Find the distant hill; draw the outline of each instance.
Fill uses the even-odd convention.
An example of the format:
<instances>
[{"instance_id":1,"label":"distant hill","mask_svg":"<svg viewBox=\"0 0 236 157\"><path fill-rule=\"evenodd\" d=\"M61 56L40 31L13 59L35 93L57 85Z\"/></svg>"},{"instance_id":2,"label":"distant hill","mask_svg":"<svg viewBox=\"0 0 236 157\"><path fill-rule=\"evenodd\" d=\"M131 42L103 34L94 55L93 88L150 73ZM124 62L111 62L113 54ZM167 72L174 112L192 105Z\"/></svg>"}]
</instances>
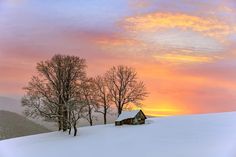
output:
<instances>
[{"instance_id":1,"label":"distant hill","mask_svg":"<svg viewBox=\"0 0 236 157\"><path fill-rule=\"evenodd\" d=\"M36 134L49 132L50 131L46 128L42 126L31 121L23 116L16 113L11 112L7 111L0 110L0 140L10 138L23 136Z\"/></svg>"},{"instance_id":2,"label":"distant hill","mask_svg":"<svg viewBox=\"0 0 236 157\"><path fill-rule=\"evenodd\" d=\"M0 110L10 111L13 112L23 115L23 113L22 113L24 109L21 105L21 100L19 99L15 99L7 97L0 96Z\"/></svg>"},{"instance_id":3,"label":"distant hill","mask_svg":"<svg viewBox=\"0 0 236 157\"><path fill-rule=\"evenodd\" d=\"M1 96L0 97L0 112L1 110L13 112L18 114L24 116L23 111L24 111L24 107L21 104L21 100L16 98L12 98ZM54 123L46 122L39 119L33 119L27 118L38 124L42 125L47 128L51 130L57 130L57 128ZM0 126L1 128L1 124Z\"/></svg>"}]
</instances>

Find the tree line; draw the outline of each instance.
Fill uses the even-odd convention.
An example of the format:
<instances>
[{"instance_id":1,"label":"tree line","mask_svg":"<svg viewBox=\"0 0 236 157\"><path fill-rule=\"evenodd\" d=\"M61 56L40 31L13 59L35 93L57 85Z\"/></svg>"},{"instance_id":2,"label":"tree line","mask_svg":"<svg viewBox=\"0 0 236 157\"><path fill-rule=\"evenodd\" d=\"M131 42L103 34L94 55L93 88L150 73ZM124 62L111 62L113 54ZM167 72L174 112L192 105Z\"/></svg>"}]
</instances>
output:
<instances>
[{"instance_id":1,"label":"tree line","mask_svg":"<svg viewBox=\"0 0 236 157\"><path fill-rule=\"evenodd\" d=\"M145 86L143 82L138 80L137 73L133 68L122 65L114 66L102 75L94 77L88 77L86 71L87 66L86 64L86 60L77 56L61 55L54 55L51 59L37 63L36 69L38 73L32 77L28 84L24 89L26 93L22 99L22 104L25 108L25 114L30 117L35 118L40 117L47 121L57 122L58 126L58 130L69 131L70 135L73 128L75 137L77 134L77 127L78 121L82 118L88 120L89 124L92 125L95 117L94 114L96 112L102 114L104 123L105 125L107 122L107 116L113 108L117 108L117 114L120 115L123 109L131 105L140 106L147 95L148 94Z\"/></svg>"}]
</instances>

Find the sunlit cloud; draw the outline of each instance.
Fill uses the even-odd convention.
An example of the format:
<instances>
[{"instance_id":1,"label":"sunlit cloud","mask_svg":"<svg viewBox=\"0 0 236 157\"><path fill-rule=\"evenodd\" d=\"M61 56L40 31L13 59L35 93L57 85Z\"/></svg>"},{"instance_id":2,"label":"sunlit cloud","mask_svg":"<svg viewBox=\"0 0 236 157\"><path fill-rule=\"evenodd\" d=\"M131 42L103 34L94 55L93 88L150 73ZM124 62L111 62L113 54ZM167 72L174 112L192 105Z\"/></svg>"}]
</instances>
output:
<instances>
[{"instance_id":1,"label":"sunlit cloud","mask_svg":"<svg viewBox=\"0 0 236 157\"><path fill-rule=\"evenodd\" d=\"M121 54L125 53L129 55L133 54L136 56L143 56L153 58L159 61L170 62L198 63L203 62L212 62L222 58L222 52L226 51L226 45L223 41L227 38L226 37L229 33L229 26L220 22L212 20L207 21L207 20L201 18L183 14L156 13L156 14L145 15L138 17L134 17L126 18L124 24L121 28L126 28L125 31L126 36L125 38L118 36L115 38L107 36L102 38L98 39L97 43L101 44L102 48L104 48L113 53ZM222 40L218 39L219 36Z\"/></svg>"},{"instance_id":2,"label":"sunlit cloud","mask_svg":"<svg viewBox=\"0 0 236 157\"><path fill-rule=\"evenodd\" d=\"M209 37L207 37L197 32L194 32L190 30L173 29L169 29L165 31L149 32L141 32L137 33L137 37L141 40L142 40L148 43L153 46L155 46L159 49L164 49L168 51L171 50L184 51L182 50L188 51L193 53L216 52L220 52L224 51L224 47L221 43L216 40Z\"/></svg>"},{"instance_id":3,"label":"sunlit cloud","mask_svg":"<svg viewBox=\"0 0 236 157\"><path fill-rule=\"evenodd\" d=\"M159 31L169 29L178 28L183 30L187 30L187 29L198 32L202 33L207 36L212 37L213 37L222 41L224 41L224 37L236 31L236 27L235 26L231 26L227 24L216 19L209 19L185 14L177 13L151 13L145 15L130 17L126 18L124 22L124 26L127 30L136 32L139 31Z\"/></svg>"},{"instance_id":4,"label":"sunlit cloud","mask_svg":"<svg viewBox=\"0 0 236 157\"><path fill-rule=\"evenodd\" d=\"M168 54L164 54L166 55L153 56L158 60L165 60L173 62L185 62L189 63L187 62L193 63L198 62L202 63L203 62L212 62L213 60L213 58L211 57L198 56L182 55Z\"/></svg>"}]
</instances>

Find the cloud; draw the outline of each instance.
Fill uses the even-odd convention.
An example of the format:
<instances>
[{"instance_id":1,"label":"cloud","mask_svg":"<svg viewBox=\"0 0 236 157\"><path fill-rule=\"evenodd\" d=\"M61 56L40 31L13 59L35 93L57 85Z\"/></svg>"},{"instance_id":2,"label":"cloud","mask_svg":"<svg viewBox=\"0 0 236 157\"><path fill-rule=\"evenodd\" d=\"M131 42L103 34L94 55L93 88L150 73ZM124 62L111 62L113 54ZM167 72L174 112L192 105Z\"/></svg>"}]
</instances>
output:
<instances>
[{"instance_id":1,"label":"cloud","mask_svg":"<svg viewBox=\"0 0 236 157\"><path fill-rule=\"evenodd\" d=\"M196 56L184 55L180 55L176 54L178 55L172 54L164 54L166 55L153 56L158 60L165 60L175 62L186 62L184 63L189 62L194 63L198 62L202 63L203 62L212 62L213 60L213 58L211 57Z\"/></svg>"},{"instance_id":2,"label":"cloud","mask_svg":"<svg viewBox=\"0 0 236 157\"><path fill-rule=\"evenodd\" d=\"M178 50L179 51L185 50L193 53L212 52L220 52L224 50L224 46L219 42L216 40L209 37L207 37L197 32L196 32L189 30L173 29L169 29L165 31L149 32L140 32L136 33L137 38L152 45L156 45L159 49L164 49L168 51Z\"/></svg>"},{"instance_id":3,"label":"cloud","mask_svg":"<svg viewBox=\"0 0 236 157\"><path fill-rule=\"evenodd\" d=\"M139 43L138 42L137 40L136 40L123 37L115 36L102 36L104 37L99 37L96 39L98 44L104 45L108 45L116 47L117 46L126 46L124 45L130 46L134 46Z\"/></svg>"},{"instance_id":4,"label":"cloud","mask_svg":"<svg viewBox=\"0 0 236 157\"><path fill-rule=\"evenodd\" d=\"M229 37L236 33L236 26L221 20L216 17L204 17L181 13L176 13L157 12L153 13L148 13L135 16L127 17L120 22L119 25L124 32L114 38L110 36L105 36L97 41L103 49L106 49L108 53L115 53L117 54L149 57L158 61L167 62L199 63L204 62L213 62L229 56L224 52L227 52L231 41Z\"/></svg>"},{"instance_id":5,"label":"cloud","mask_svg":"<svg viewBox=\"0 0 236 157\"><path fill-rule=\"evenodd\" d=\"M236 32L236 28L218 20L213 18L209 19L196 16L189 15L180 13L161 13L157 12L139 16L129 17L124 20L124 27L129 31L137 32L138 31L155 31L153 32L169 29L178 28L184 30L191 30L197 32L203 33L204 35L218 39L222 41L223 41L225 36L227 36L232 33L232 31Z\"/></svg>"}]
</instances>

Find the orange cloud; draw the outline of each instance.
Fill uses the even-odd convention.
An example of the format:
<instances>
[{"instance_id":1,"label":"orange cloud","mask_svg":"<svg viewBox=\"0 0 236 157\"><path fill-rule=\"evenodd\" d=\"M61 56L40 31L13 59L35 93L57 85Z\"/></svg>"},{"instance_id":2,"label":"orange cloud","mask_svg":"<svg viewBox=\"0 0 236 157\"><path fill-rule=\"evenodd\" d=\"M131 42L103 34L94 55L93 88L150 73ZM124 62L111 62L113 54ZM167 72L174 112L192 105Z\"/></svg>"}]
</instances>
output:
<instances>
[{"instance_id":1,"label":"orange cloud","mask_svg":"<svg viewBox=\"0 0 236 157\"><path fill-rule=\"evenodd\" d=\"M158 60L167 60L173 62L183 62L187 63L186 62L194 63L201 62L199 63L206 62L211 62L215 59L213 57L201 56L188 55L172 54L163 54L165 55L153 56Z\"/></svg>"},{"instance_id":2,"label":"orange cloud","mask_svg":"<svg viewBox=\"0 0 236 157\"><path fill-rule=\"evenodd\" d=\"M229 43L227 37L236 31L236 26L231 25L220 21L216 18L206 18L200 17L179 13L151 13L149 14L125 18L120 26L126 30L122 35L109 36L105 36L96 39L96 42L109 53L118 54L122 54L148 57L162 62L192 63L211 62L216 61L225 57L222 52L225 52Z\"/></svg>"},{"instance_id":3,"label":"orange cloud","mask_svg":"<svg viewBox=\"0 0 236 157\"><path fill-rule=\"evenodd\" d=\"M124 22L124 26L127 30L135 32L140 31L158 31L168 29L178 28L183 30L190 29L190 30L202 33L207 36L212 37L213 37L222 41L223 41L225 36L230 35L232 32L236 32L236 27L234 26L229 25L220 21L216 19L211 19L194 16L180 13L152 13L150 14L145 15L130 17L126 18Z\"/></svg>"}]
</instances>

